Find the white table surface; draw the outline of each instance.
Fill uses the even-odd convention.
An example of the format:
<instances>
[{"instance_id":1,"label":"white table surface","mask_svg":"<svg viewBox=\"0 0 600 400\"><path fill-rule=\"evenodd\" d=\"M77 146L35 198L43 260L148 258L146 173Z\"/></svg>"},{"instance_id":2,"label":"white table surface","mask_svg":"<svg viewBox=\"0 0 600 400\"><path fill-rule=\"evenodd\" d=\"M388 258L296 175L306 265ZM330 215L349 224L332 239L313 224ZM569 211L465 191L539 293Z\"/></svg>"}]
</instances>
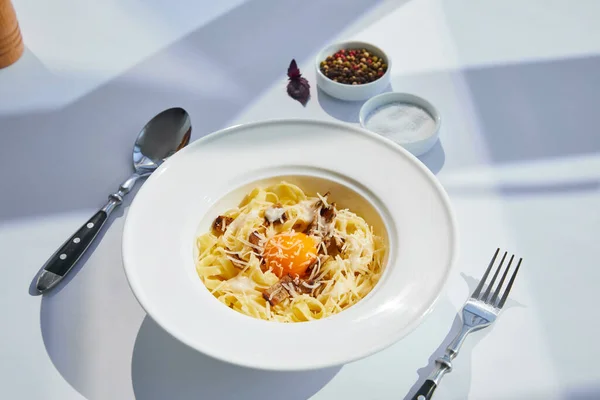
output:
<instances>
[{"instance_id":1,"label":"white table surface","mask_svg":"<svg viewBox=\"0 0 600 400\"><path fill-rule=\"evenodd\" d=\"M522 255L525 260L505 312L495 327L471 336L434 397L440 399L600 399L600 381L596 287L600 279L600 137L597 120L600 95L600 1L538 0L481 1L477 0L351 0L231 0L211 1L189 0L14 0L27 49L19 63L0 71L0 270L4 286L0 294L0 399L253 399L401 399L430 371L431 362L456 331L455 316L497 245ZM414 332L385 351L343 367L303 373L257 372L218 362L184 347L147 317L130 292L122 269L120 240L128 203L115 214L98 244L62 287L45 297L31 296L27 290L38 269L55 249L104 202L106 196L129 174L131 143L146 120L165 107L182 106L191 113L194 139L229 125L256 120L292 117L357 122L358 104L340 103L315 90L306 108L285 96L285 71L291 59L296 58L304 75L314 84L313 57L327 42L352 38L371 41L386 49L394 59L392 90L420 94L439 107L442 117L441 143L421 159L434 171L449 193L460 224L461 256L435 309Z\"/></svg>"}]
</instances>

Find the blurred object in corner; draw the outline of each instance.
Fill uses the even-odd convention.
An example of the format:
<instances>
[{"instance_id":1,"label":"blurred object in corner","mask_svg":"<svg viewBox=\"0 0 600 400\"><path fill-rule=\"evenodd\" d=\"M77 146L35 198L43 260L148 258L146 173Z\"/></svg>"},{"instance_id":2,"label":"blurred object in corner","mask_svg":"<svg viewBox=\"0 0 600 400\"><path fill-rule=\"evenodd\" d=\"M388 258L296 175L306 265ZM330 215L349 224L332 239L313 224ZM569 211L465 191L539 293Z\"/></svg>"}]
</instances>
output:
<instances>
[{"instance_id":1,"label":"blurred object in corner","mask_svg":"<svg viewBox=\"0 0 600 400\"><path fill-rule=\"evenodd\" d=\"M0 0L0 68L6 67L16 62L22 55L24 48L23 42L19 26L14 8L10 0Z\"/></svg>"}]
</instances>

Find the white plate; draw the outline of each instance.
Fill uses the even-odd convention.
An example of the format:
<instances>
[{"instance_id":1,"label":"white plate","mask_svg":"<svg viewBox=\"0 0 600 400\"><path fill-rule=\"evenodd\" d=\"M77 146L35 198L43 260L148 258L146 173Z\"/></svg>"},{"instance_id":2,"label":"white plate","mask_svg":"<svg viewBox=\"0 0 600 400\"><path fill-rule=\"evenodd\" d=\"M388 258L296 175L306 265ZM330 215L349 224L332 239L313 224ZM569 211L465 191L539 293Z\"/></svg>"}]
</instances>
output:
<instances>
[{"instance_id":1,"label":"white plate","mask_svg":"<svg viewBox=\"0 0 600 400\"><path fill-rule=\"evenodd\" d=\"M123 255L125 271L133 292L146 312L170 334L191 347L221 360L253 368L280 370L304 370L343 364L367 356L392 344L414 329L431 308L441 291L456 257L457 247L456 222L446 194L434 176L413 156L396 144L368 131L348 125L300 120L285 120L236 126L210 135L193 143L163 164L140 189L128 213L123 235ZM263 183L279 176L305 182L308 191L332 188L332 199L360 209L369 222L386 232L389 248L385 273L373 291L356 305L336 315L319 321L287 324L258 320L229 309L210 294L196 274L193 255L196 234L209 228L211 219L226 208L241 200L244 192L256 182Z\"/></svg>"}]
</instances>

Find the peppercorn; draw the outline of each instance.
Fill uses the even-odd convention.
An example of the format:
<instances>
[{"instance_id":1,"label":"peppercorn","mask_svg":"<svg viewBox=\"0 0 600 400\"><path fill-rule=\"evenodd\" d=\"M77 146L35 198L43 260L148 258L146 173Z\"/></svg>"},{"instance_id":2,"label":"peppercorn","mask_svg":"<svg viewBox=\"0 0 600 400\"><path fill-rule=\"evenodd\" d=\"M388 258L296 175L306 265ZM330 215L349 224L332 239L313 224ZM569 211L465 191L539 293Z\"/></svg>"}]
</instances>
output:
<instances>
[{"instance_id":1,"label":"peppercorn","mask_svg":"<svg viewBox=\"0 0 600 400\"><path fill-rule=\"evenodd\" d=\"M325 76L334 81L344 84L358 85L372 82L380 78L387 70L387 66L384 62L385 60L378 56L372 54L365 49L341 49L334 54L329 56L319 63L319 69Z\"/></svg>"}]
</instances>

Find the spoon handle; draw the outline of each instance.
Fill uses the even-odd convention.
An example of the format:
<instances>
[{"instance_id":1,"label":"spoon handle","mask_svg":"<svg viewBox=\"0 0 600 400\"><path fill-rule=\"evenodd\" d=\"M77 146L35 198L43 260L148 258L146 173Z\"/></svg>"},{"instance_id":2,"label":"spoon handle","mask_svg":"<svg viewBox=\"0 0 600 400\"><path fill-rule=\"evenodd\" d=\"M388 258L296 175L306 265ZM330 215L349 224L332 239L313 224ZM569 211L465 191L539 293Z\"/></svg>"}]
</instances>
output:
<instances>
[{"instance_id":1,"label":"spoon handle","mask_svg":"<svg viewBox=\"0 0 600 400\"><path fill-rule=\"evenodd\" d=\"M134 173L122 184L117 192L110 195L109 200L103 208L101 209L84 224L66 241L62 245L48 260L43 267L42 271L37 280L37 289L41 294L57 285L78 261L94 240L102 228L112 211L123 202L123 198L133 187L138 179L148 175Z\"/></svg>"},{"instance_id":2,"label":"spoon handle","mask_svg":"<svg viewBox=\"0 0 600 400\"><path fill-rule=\"evenodd\" d=\"M97 236L108 217L107 213L103 210L99 210L85 223L51 256L43 267L43 271L37 282L37 287L38 291L43 292L55 286L71 269L77 262Z\"/></svg>"}]
</instances>

